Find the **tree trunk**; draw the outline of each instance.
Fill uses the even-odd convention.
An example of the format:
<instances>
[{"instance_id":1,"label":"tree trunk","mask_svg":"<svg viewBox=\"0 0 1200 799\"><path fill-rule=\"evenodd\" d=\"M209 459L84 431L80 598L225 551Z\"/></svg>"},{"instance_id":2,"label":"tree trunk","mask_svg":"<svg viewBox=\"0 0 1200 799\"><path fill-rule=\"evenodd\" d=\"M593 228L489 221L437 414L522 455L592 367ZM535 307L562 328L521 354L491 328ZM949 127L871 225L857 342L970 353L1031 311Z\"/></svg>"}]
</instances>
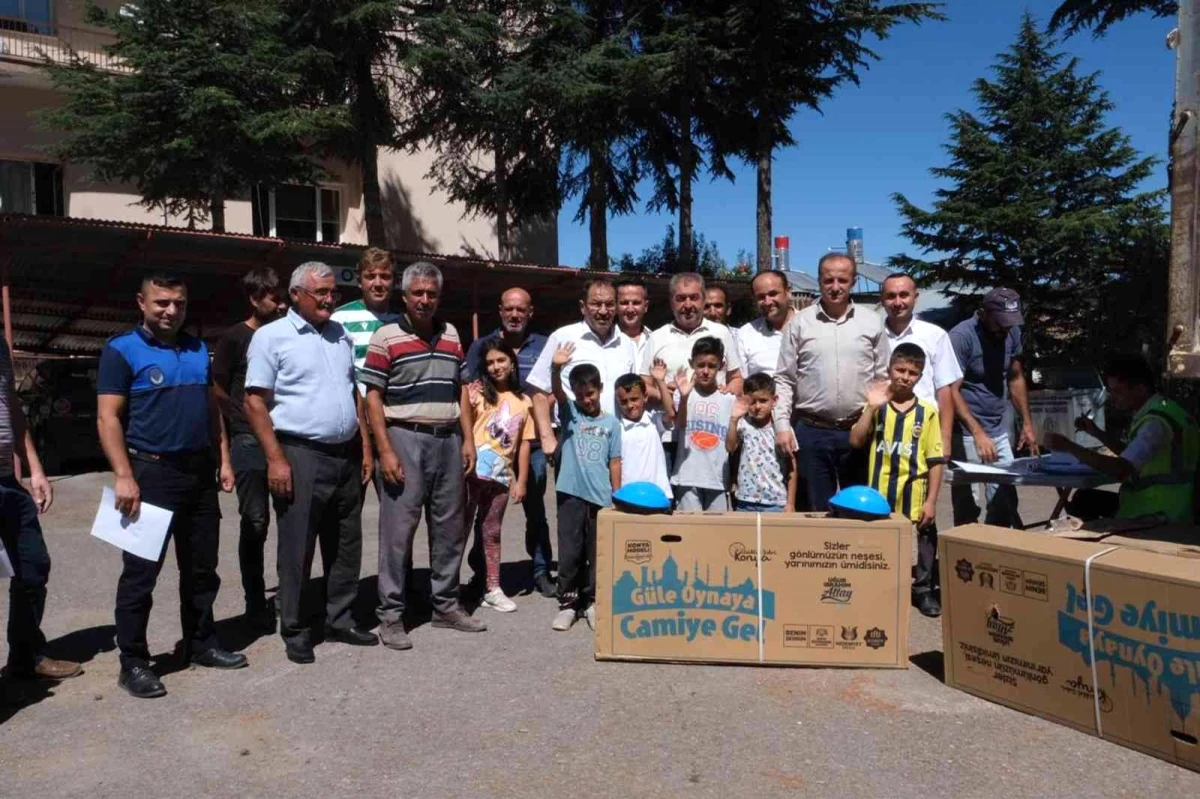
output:
<instances>
[{"instance_id":1,"label":"tree trunk","mask_svg":"<svg viewBox=\"0 0 1200 799\"><path fill-rule=\"evenodd\" d=\"M364 217L368 246L387 247L378 170L378 146L381 141L386 141L391 132L383 132L376 130L380 100L372 72L370 58L358 58L355 71L355 80L357 84L355 116L360 137L357 156L360 165L363 188Z\"/></svg>"},{"instance_id":2,"label":"tree trunk","mask_svg":"<svg viewBox=\"0 0 1200 799\"><path fill-rule=\"evenodd\" d=\"M696 255L693 251L694 237L692 210L693 203L692 190L696 162L691 103L685 99L680 117L680 132L681 136L680 159L679 233L678 260L682 271L694 271L696 267Z\"/></svg>"},{"instance_id":3,"label":"tree trunk","mask_svg":"<svg viewBox=\"0 0 1200 799\"><path fill-rule=\"evenodd\" d=\"M212 232L222 233L226 232L225 205L225 199L223 195L217 195L211 198L210 205L210 213Z\"/></svg>"},{"instance_id":4,"label":"tree trunk","mask_svg":"<svg viewBox=\"0 0 1200 799\"><path fill-rule=\"evenodd\" d=\"M759 122L757 145L757 193L756 216L756 272L772 270L772 190L771 186L773 145L771 141L769 128L765 122Z\"/></svg>"},{"instance_id":5,"label":"tree trunk","mask_svg":"<svg viewBox=\"0 0 1200 799\"><path fill-rule=\"evenodd\" d=\"M500 260L511 261L512 255L511 236L509 226L509 208L507 178L507 159L502 138L498 135L493 137L496 227L497 247Z\"/></svg>"},{"instance_id":6,"label":"tree trunk","mask_svg":"<svg viewBox=\"0 0 1200 799\"><path fill-rule=\"evenodd\" d=\"M603 165L604 153L604 145L592 145L589 157L588 211L589 215L590 251L588 268L607 272L609 266L609 260L607 248L607 197Z\"/></svg>"}]
</instances>

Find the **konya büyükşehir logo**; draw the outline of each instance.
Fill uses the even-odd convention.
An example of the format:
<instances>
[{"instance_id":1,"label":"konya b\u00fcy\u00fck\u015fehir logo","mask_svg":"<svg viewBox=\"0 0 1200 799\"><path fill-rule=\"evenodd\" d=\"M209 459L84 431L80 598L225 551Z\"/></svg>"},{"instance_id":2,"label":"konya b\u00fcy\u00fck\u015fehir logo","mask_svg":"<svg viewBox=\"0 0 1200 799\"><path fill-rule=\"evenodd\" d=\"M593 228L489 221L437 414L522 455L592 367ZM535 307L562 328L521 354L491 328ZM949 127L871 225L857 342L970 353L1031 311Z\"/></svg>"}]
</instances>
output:
<instances>
[{"instance_id":1,"label":"konya b\u00fcy\u00fck\u015fehir logo","mask_svg":"<svg viewBox=\"0 0 1200 799\"><path fill-rule=\"evenodd\" d=\"M719 583L712 578L710 567L705 567L703 577L697 560L691 573L681 574L677 563L670 553L662 565L661 573L642 565L638 577L626 569L612 586L612 612L621 636L630 640L678 637L690 642L700 638L721 637L728 640L758 642L759 592L753 578L748 578L738 585L729 585L729 567L724 567ZM775 599L773 591L761 592L763 620L774 620Z\"/></svg>"}]
</instances>

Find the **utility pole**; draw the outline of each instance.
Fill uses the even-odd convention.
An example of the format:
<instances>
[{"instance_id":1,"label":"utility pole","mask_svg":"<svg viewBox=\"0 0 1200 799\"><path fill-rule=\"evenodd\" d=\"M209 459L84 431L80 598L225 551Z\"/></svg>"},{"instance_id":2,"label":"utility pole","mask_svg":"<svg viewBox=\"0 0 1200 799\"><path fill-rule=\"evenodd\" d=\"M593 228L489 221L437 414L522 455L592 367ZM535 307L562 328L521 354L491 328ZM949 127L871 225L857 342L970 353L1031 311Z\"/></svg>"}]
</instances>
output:
<instances>
[{"instance_id":1,"label":"utility pole","mask_svg":"<svg viewBox=\"0 0 1200 799\"><path fill-rule=\"evenodd\" d=\"M1198 226L1200 210L1200 161L1197 154L1200 141L1200 16L1200 0L1181 0L1177 27L1168 37L1167 46L1177 51L1175 93L1169 144L1169 170L1171 205L1171 245L1169 279L1167 334L1168 345L1167 374L1169 378L1200 378L1200 255L1197 251L1200 241Z\"/></svg>"}]
</instances>

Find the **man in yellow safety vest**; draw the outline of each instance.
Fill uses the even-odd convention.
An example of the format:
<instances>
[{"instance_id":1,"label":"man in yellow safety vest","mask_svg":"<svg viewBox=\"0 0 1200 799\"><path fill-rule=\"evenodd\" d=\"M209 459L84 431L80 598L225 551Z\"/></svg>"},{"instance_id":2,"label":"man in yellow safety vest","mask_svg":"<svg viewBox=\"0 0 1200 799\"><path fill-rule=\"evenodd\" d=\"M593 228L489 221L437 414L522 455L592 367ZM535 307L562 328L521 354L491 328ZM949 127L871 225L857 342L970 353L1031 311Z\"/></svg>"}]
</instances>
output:
<instances>
[{"instance_id":1,"label":"man in yellow safety vest","mask_svg":"<svg viewBox=\"0 0 1200 799\"><path fill-rule=\"evenodd\" d=\"M1200 457L1200 427L1183 407L1157 393L1154 374L1148 364L1139 356L1116 356L1104 369L1105 382L1113 407L1134 414L1127 441L1102 430L1090 418L1082 417L1076 421L1077 428L1099 439L1114 455L1104 455L1081 446L1056 433L1047 433L1044 443L1049 450L1071 453L1081 462L1122 482L1118 493L1096 490L1078 491L1068 505L1068 511L1083 519L1105 517L1132 518L1160 514L1170 522L1191 523L1193 518L1193 499L1197 462Z\"/></svg>"}]
</instances>

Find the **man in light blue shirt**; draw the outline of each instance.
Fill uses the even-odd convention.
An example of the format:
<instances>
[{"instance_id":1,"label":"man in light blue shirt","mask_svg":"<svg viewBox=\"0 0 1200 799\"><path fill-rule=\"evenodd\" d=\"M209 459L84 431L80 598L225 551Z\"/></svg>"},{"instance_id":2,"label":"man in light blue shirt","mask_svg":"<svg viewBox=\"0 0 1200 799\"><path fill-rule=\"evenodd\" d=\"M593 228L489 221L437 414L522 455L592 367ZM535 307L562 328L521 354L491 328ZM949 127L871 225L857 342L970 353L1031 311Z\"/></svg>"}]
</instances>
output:
<instances>
[{"instance_id":1,"label":"man in light blue shirt","mask_svg":"<svg viewBox=\"0 0 1200 799\"><path fill-rule=\"evenodd\" d=\"M361 489L374 472L370 438L363 433L365 422L361 397L355 387L352 340L341 325L329 319L338 300L332 268L320 262L308 262L294 269L290 282L291 309L285 317L260 328L250 342L245 387L245 415L266 456L268 486L274 498L279 541L277 563L280 630L289 660L304 664L314 662L313 636L301 614L301 591L309 575L314 542L320 540L326 587L326 619L324 639L355 645L378 644L376 635L354 628L350 610L356 597L361 561Z\"/></svg>"}]
</instances>

